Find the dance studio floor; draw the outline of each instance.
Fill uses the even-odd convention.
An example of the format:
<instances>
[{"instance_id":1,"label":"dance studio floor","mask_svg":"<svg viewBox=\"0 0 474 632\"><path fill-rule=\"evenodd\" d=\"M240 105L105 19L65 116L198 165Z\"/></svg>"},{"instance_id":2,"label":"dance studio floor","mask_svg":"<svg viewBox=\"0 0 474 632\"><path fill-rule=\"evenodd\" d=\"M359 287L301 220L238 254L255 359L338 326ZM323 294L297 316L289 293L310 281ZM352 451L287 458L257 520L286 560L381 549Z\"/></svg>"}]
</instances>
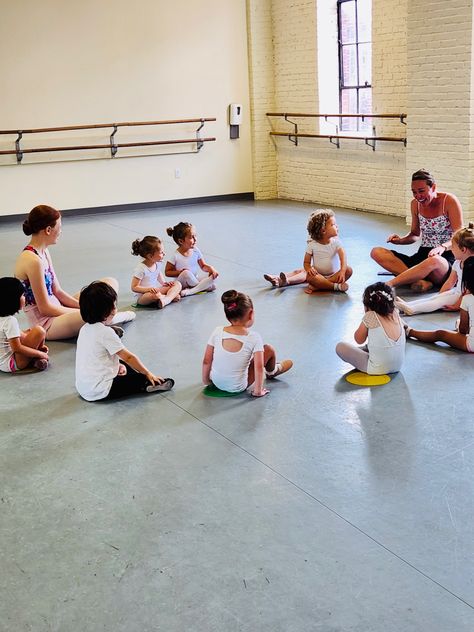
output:
<instances>
[{"instance_id":1,"label":"dance studio floor","mask_svg":"<svg viewBox=\"0 0 474 632\"><path fill-rule=\"evenodd\" d=\"M138 259L129 253L132 240L148 233L165 237L165 228L181 220L194 222L204 257L220 271L217 292L188 298L161 311L142 309L126 328L124 341L155 373L176 378L175 391L108 403L86 403L74 391L74 341L51 343L51 366L46 373L1 376L0 467L0 631L5 632L470 632L474 629L474 460L473 381L474 357L445 347L408 342L404 370L383 387L363 388L350 385L343 378L349 369L333 351L339 339L350 340L362 316L361 294L366 285L382 278L368 253L390 233L406 230L402 219L345 211L336 213L342 239L355 272L348 293L305 295L301 286L272 291L261 274L300 267L304 255L309 205L278 201L198 205L64 219L61 240L50 250L62 285L71 293L100 276L113 275L120 280L119 307L131 305L130 279ZM219 294L231 287L251 294L256 310L255 329L277 348L279 357L293 359L295 369L269 384L268 397L205 398L201 392L201 360L207 340L214 327L225 322ZM15 257L26 242L19 222L0 225L2 275L11 275ZM455 315L438 313L411 317L410 322L429 328L454 325ZM170 254L175 246L166 235L165 250Z\"/></svg>"}]
</instances>

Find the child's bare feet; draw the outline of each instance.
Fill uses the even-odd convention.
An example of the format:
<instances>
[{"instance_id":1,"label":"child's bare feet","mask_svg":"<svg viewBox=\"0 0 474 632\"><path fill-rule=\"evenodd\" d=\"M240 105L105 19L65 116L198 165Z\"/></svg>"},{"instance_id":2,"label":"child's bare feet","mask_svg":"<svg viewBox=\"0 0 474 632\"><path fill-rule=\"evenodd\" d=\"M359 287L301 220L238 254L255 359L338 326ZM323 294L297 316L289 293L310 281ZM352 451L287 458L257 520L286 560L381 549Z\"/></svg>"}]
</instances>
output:
<instances>
[{"instance_id":1,"label":"child's bare feet","mask_svg":"<svg viewBox=\"0 0 474 632\"><path fill-rule=\"evenodd\" d=\"M314 293L314 290L310 285L304 289L304 291L306 294L310 294Z\"/></svg>"},{"instance_id":2,"label":"child's bare feet","mask_svg":"<svg viewBox=\"0 0 474 632\"><path fill-rule=\"evenodd\" d=\"M178 294L172 299L172 302L179 302L181 300L181 296L182 295Z\"/></svg>"},{"instance_id":3,"label":"child's bare feet","mask_svg":"<svg viewBox=\"0 0 474 632\"><path fill-rule=\"evenodd\" d=\"M49 364L48 360L40 358L34 360L33 365L38 371L43 371L47 369Z\"/></svg>"},{"instance_id":4,"label":"child's bare feet","mask_svg":"<svg viewBox=\"0 0 474 632\"><path fill-rule=\"evenodd\" d=\"M416 292L423 293L430 291L433 287L433 283L425 279L422 279L411 284L411 289Z\"/></svg>"},{"instance_id":5,"label":"child's bare feet","mask_svg":"<svg viewBox=\"0 0 474 632\"><path fill-rule=\"evenodd\" d=\"M263 276L265 280L269 281L273 287L279 287L280 283L280 280L278 276L268 274L264 274Z\"/></svg>"}]
</instances>

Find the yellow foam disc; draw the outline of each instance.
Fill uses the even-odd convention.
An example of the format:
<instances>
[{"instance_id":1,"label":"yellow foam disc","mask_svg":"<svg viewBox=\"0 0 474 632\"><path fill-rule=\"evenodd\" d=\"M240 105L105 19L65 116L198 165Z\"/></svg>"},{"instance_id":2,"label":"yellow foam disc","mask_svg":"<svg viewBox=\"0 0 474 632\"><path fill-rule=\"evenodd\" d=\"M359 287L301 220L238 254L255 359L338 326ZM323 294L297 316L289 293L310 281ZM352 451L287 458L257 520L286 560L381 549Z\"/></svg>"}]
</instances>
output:
<instances>
[{"instance_id":1,"label":"yellow foam disc","mask_svg":"<svg viewBox=\"0 0 474 632\"><path fill-rule=\"evenodd\" d=\"M349 383L360 386L376 386L386 384L392 380L388 375L370 375L359 371L355 371L346 375L345 378Z\"/></svg>"}]
</instances>

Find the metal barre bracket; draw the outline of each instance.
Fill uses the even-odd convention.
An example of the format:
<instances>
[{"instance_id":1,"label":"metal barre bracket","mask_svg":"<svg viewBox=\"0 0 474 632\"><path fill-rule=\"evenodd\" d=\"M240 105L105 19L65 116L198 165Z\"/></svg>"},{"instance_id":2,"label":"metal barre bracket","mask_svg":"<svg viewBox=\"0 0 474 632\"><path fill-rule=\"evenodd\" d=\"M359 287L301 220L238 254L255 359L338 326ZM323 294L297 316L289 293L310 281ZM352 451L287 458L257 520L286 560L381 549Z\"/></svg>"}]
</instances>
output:
<instances>
[{"instance_id":1,"label":"metal barre bracket","mask_svg":"<svg viewBox=\"0 0 474 632\"><path fill-rule=\"evenodd\" d=\"M294 144L296 147L298 144L298 137L296 136L298 133L298 124L288 119L288 115L285 114L285 121L286 121L292 125L294 125L294 135L292 134L288 134L288 140Z\"/></svg>"},{"instance_id":2,"label":"metal barre bracket","mask_svg":"<svg viewBox=\"0 0 474 632\"><path fill-rule=\"evenodd\" d=\"M371 140L371 139L365 138L365 144L372 148L374 152L376 148L376 141L374 138L372 143ZM375 124L372 128L372 134L375 138L376 134L376 129Z\"/></svg>"},{"instance_id":3,"label":"metal barre bracket","mask_svg":"<svg viewBox=\"0 0 474 632\"><path fill-rule=\"evenodd\" d=\"M196 148L196 152L200 151L204 144L200 136L200 130L204 127L205 121L204 119L201 119L201 123L199 127L197 128L196 133L196 142L197 146Z\"/></svg>"},{"instance_id":4,"label":"metal barre bracket","mask_svg":"<svg viewBox=\"0 0 474 632\"><path fill-rule=\"evenodd\" d=\"M23 134L23 132L22 131L18 131L18 136L15 142L16 155L17 163L20 164L23 158L23 153L20 148L20 142L22 138Z\"/></svg>"},{"instance_id":5,"label":"metal barre bracket","mask_svg":"<svg viewBox=\"0 0 474 632\"><path fill-rule=\"evenodd\" d=\"M111 157L114 158L118 150L118 148L114 141L115 141L114 137L118 129L117 125L115 123L113 126L113 131L111 135L110 136L110 143Z\"/></svg>"},{"instance_id":6,"label":"metal barre bracket","mask_svg":"<svg viewBox=\"0 0 474 632\"><path fill-rule=\"evenodd\" d=\"M335 137L329 136L329 140L331 144L335 145L339 150L340 147L340 141L338 137L337 136ZM334 142L334 138L336 139Z\"/></svg>"}]
</instances>

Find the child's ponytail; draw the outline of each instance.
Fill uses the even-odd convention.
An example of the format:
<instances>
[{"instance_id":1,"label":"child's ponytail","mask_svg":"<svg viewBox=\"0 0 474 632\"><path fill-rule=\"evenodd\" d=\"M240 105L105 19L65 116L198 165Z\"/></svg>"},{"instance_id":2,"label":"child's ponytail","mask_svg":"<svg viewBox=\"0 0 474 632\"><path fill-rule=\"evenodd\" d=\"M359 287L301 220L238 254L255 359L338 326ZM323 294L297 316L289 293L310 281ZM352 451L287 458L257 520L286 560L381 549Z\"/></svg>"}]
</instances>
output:
<instances>
[{"instance_id":1,"label":"child's ponytail","mask_svg":"<svg viewBox=\"0 0 474 632\"><path fill-rule=\"evenodd\" d=\"M244 318L248 311L253 308L253 303L249 296L245 294L232 289L225 292L221 295L221 300L224 306L225 315L230 322Z\"/></svg>"}]
</instances>

